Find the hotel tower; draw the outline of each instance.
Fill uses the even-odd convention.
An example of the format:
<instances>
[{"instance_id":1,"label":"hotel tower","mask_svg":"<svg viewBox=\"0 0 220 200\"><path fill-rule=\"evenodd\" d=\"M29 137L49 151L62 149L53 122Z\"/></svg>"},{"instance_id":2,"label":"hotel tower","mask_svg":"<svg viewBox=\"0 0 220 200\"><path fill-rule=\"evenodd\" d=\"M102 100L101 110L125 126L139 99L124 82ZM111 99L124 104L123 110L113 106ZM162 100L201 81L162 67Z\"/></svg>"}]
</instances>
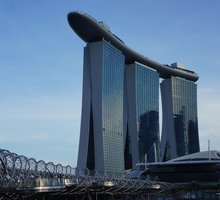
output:
<instances>
[{"instance_id":1,"label":"hotel tower","mask_svg":"<svg viewBox=\"0 0 220 200\"><path fill-rule=\"evenodd\" d=\"M199 78L196 73L185 69L176 64L171 66L161 64L136 52L127 46L122 40L112 33L106 24L98 21L86 14L81 12L73 12L68 14L68 21L71 27L81 39L85 41L83 71L83 87L82 106L79 150L77 167L80 169L86 169L95 170L105 173L120 173L140 162L153 162L167 160L199 151L199 144L197 114L197 99L196 82ZM160 141L159 126L159 85L161 85L162 109L162 136Z\"/></svg>"}]
</instances>

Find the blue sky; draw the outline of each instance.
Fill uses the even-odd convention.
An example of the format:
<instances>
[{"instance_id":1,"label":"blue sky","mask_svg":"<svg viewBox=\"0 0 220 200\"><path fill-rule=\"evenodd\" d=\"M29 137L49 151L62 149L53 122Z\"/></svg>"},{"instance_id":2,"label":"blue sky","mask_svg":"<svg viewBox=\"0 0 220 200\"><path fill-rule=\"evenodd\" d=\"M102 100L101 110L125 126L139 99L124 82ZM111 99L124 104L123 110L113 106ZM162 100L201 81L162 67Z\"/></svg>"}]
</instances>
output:
<instances>
[{"instance_id":1,"label":"blue sky","mask_svg":"<svg viewBox=\"0 0 220 200\"><path fill-rule=\"evenodd\" d=\"M128 0L124 1L84 0L22 0L18 1L12 0L0 0L0 7L0 144L0 148L38 159L76 166L79 138L79 133L81 110L83 52L84 42L72 31L67 22L66 16L68 12L77 10L85 12L100 21L104 21L111 27L111 31L117 35L130 47L140 53L164 64L170 64L176 61L182 63L189 69L198 73L200 77L198 84L198 101L200 142L201 150L207 150L207 139L211 139L211 149L220 149L220 122L220 81L219 77L220 69L220 0L187 0L183 1L173 0L142 0L136 1Z\"/></svg>"}]
</instances>

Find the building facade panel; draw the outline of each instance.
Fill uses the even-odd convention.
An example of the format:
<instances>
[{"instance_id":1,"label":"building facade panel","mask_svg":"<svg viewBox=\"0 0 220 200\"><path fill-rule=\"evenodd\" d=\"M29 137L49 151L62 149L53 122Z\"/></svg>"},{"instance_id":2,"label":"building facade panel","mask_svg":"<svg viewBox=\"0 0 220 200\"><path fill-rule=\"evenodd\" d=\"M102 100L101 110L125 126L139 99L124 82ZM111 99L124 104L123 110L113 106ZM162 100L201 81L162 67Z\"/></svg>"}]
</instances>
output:
<instances>
[{"instance_id":1,"label":"building facade panel","mask_svg":"<svg viewBox=\"0 0 220 200\"><path fill-rule=\"evenodd\" d=\"M192 153L199 152L198 124L197 113L197 86L194 82L181 78L176 77L172 77L169 79L163 80L161 84L161 90L163 115L162 138L162 145L163 159L168 160L180 156L186 155Z\"/></svg>"},{"instance_id":2,"label":"building facade panel","mask_svg":"<svg viewBox=\"0 0 220 200\"><path fill-rule=\"evenodd\" d=\"M132 166L139 162L144 162L147 157L147 162L154 162L159 156L159 106L159 75L156 71L149 68L148 67L138 63L134 63L126 66L126 80L128 108L128 117L127 121L128 125L128 136L130 139L130 146L132 158Z\"/></svg>"},{"instance_id":3,"label":"building facade panel","mask_svg":"<svg viewBox=\"0 0 220 200\"><path fill-rule=\"evenodd\" d=\"M115 172L122 172L124 169L124 162L123 125L123 104L124 72L124 57L121 52L108 43L103 40L98 42L87 44L84 55L85 60L84 65L84 72L85 85L86 89L83 85L83 98L80 140L78 163L78 168L85 168L94 169L108 173ZM85 163L85 154L86 156L87 161Z\"/></svg>"}]
</instances>

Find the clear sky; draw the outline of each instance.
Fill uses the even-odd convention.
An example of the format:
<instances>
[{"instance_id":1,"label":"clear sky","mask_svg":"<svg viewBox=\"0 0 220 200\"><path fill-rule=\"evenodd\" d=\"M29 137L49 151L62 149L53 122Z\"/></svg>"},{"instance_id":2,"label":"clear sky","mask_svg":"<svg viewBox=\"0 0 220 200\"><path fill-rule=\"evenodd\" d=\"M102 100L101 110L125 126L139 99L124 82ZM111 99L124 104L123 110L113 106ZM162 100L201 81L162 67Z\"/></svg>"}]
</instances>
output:
<instances>
[{"instance_id":1,"label":"clear sky","mask_svg":"<svg viewBox=\"0 0 220 200\"><path fill-rule=\"evenodd\" d=\"M38 159L64 164L76 165L78 149L81 111L83 52L84 43L71 29L68 24L66 14L71 11L83 11L100 21L104 21L111 27L111 31L118 36L130 47L140 53L163 64L170 64L176 61L184 64L186 68L197 72L200 77L198 83L198 100L200 145L202 150L207 150L207 140L211 139L211 149L220 149L220 31L220 0L214 0L165 0L125 0L119 1L113 0L109 1L101 0L28 0L0 0L0 148Z\"/></svg>"}]
</instances>

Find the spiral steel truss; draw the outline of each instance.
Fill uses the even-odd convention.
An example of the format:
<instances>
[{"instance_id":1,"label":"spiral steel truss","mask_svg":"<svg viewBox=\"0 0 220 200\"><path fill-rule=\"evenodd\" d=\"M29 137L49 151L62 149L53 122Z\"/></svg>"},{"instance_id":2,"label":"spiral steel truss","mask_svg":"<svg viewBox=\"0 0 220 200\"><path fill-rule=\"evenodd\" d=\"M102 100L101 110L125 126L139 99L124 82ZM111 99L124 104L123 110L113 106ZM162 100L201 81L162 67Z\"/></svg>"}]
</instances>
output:
<instances>
[{"instance_id":1,"label":"spiral steel truss","mask_svg":"<svg viewBox=\"0 0 220 200\"><path fill-rule=\"evenodd\" d=\"M5 189L10 188L14 188L21 187L25 185L31 187L35 183L37 187L42 181L47 179L49 180L53 179L57 179L57 185L63 179L68 178L72 178L75 173L75 169L70 166L63 166L60 164L55 165L54 163L50 162L46 163L45 161L41 160L37 161L33 158L28 158L23 155L18 155L7 150L0 149L0 187ZM53 184L56 185L56 183L52 182L48 182L48 186Z\"/></svg>"},{"instance_id":2,"label":"spiral steel truss","mask_svg":"<svg viewBox=\"0 0 220 200\"><path fill-rule=\"evenodd\" d=\"M17 191L20 194L34 194L42 192L47 192L63 195L78 195L94 193L99 194L113 194L115 195L149 193L162 193L168 191L172 188L172 185L156 181L132 179L123 178L123 176L115 175L108 175L96 171L92 171L87 169L79 170L70 166L63 166L60 164L55 165L54 163L50 162L47 163L42 160L37 161L33 158L28 158L22 155L18 155L7 150L0 150L0 194L7 192L17 195Z\"/></svg>"}]
</instances>

